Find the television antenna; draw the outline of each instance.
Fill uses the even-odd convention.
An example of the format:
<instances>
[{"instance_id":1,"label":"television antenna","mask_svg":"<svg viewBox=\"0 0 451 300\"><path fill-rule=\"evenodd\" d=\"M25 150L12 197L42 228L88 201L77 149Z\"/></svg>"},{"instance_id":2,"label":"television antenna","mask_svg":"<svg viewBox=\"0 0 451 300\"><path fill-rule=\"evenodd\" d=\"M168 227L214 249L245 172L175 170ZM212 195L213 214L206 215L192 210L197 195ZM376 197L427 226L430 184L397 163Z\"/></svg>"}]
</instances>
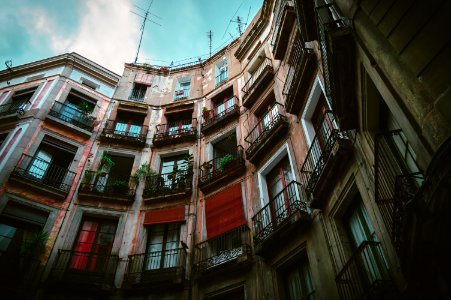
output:
<instances>
[{"instance_id":1,"label":"television antenna","mask_svg":"<svg viewBox=\"0 0 451 300\"><path fill-rule=\"evenodd\" d=\"M247 17L245 22L243 22L243 19L239 16L237 16L237 14L242 5L243 5L244 1L239 5L239 6L230 20L228 25L226 29L222 38L224 39L225 34L226 36L227 30L228 30L231 23L237 23L237 29L240 37L242 33L244 28L248 23L248 20L251 9L251 5L249 8Z\"/></svg>"},{"instance_id":2,"label":"television antenna","mask_svg":"<svg viewBox=\"0 0 451 300\"><path fill-rule=\"evenodd\" d=\"M213 33L211 30L207 32L207 36L209 40L209 57L211 57L212 51L212 45Z\"/></svg>"},{"instance_id":3,"label":"television antenna","mask_svg":"<svg viewBox=\"0 0 451 300\"><path fill-rule=\"evenodd\" d=\"M144 9L136 5L133 5L138 9L142 11L139 13L133 11L129 11L132 13L139 16L139 17L143 18L143 21L140 30L140 37L137 51L136 56L134 61L135 65L137 62L143 35L146 23L148 21L155 24L159 26L163 26L162 25L150 19L150 15L161 20L162 18L150 12L150 9L153 3L153 0L151 0L147 9L147 10Z\"/></svg>"},{"instance_id":4,"label":"television antenna","mask_svg":"<svg viewBox=\"0 0 451 300\"><path fill-rule=\"evenodd\" d=\"M8 73L13 73L12 65L12 61L11 59L6 61L5 62L6 69L10 72ZM8 79L7 81L7 85L10 85L10 81Z\"/></svg>"}]
</instances>

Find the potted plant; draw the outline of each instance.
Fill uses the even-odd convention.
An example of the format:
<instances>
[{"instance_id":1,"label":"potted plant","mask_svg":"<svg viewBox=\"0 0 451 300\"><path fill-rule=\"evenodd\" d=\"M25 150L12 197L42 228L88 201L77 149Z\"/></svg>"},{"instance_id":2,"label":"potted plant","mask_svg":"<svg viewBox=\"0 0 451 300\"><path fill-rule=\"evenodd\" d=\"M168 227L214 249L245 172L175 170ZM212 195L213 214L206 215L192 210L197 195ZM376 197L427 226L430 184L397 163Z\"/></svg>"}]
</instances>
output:
<instances>
[{"instance_id":1,"label":"potted plant","mask_svg":"<svg viewBox=\"0 0 451 300\"><path fill-rule=\"evenodd\" d=\"M221 158L218 163L220 170L225 171L223 170L232 163L235 159L232 154L227 154Z\"/></svg>"},{"instance_id":2,"label":"potted plant","mask_svg":"<svg viewBox=\"0 0 451 300\"><path fill-rule=\"evenodd\" d=\"M86 116L92 112L93 110L93 106L88 103L89 102L83 101L82 102L78 104L78 109L82 111Z\"/></svg>"},{"instance_id":3,"label":"potted plant","mask_svg":"<svg viewBox=\"0 0 451 300\"><path fill-rule=\"evenodd\" d=\"M128 192L129 188L129 186L128 181L121 179L117 179L112 182L112 188L115 193L117 193L124 194Z\"/></svg>"},{"instance_id":4,"label":"potted plant","mask_svg":"<svg viewBox=\"0 0 451 300\"><path fill-rule=\"evenodd\" d=\"M97 175L100 177L101 177L105 176L107 172L105 171L111 169L114 165L115 164L109 155L105 153L103 153L100 163L100 164L97 171Z\"/></svg>"},{"instance_id":5,"label":"potted plant","mask_svg":"<svg viewBox=\"0 0 451 300\"><path fill-rule=\"evenodd\" d=\"M203 107L202 113L203 117L204 120L208 120L209 119L208 114L209 116L209 112L207 108L208 107Z\"/></svg>"},{"instance_id":6,"label":"potted plant","mask_svg":"<svg viewBox=\"0 0 451 300\"><path fill-rule=\"evenodd\" d=\"M152 168L149 163L143 163L136 171L133 176L136 180L144 179L148 176L156 175L156 173Z\"/></svg>"}]
</instances>

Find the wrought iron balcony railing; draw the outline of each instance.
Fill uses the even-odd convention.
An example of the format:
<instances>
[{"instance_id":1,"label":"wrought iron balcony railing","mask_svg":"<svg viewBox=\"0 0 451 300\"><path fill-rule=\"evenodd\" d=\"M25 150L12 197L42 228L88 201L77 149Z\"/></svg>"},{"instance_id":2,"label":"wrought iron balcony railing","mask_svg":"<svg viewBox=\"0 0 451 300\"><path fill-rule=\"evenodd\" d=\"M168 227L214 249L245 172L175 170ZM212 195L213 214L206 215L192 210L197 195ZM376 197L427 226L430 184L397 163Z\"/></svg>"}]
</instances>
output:
<instances>
[{"instance_id":1,"label":"wrought iron balcony railing","mask_svg":"<svg viewBox=\"0 0 451 300\"><path fill-rule=\"evenodd\" d=\"M127 124L119 123L115 120L108 120L105 125L105 127L102 133L102 137L118 141L122 141L125 143L129 143L138 144L142 146L145 146L148 130L148 126L139 124L133 124L129 125Z\"/></svg>"},{"instance_id":2,"label":"wrought iron balcony railing","mask_svg":"<svg viewBox=\"0 0 451 300\"><path fill-rule=\"evenodd\" d=\"M295 15L294 10L294 4L292 0L280 0L276 1L274 15L274 20L273 24L274 28L271 43L274 47L275 57L277 59L283 59L283 55L279 52L286 50L286 43L282 43L287 40L291 30L294 20ZM284 50L280 48L285 48Z\"/></svg>"},{"instance_id":3,"label":"wrought iron balcony railing","mask_svg":"<svg viewBox=\"0 0 451 300\"><path fill-rule=\"evenodd\" d=\"M320 122L321 126L318 131L313 140L306 157L301 169L301 181L309 195L312 192L321 176L331 153L336 142L340 140L347 140L351 138L350 133L341 131L338 128L333 112L327 109Z\"/></svg>"},{"instance_id":4,"label":"wrought iron balcony railing","mask_svg":"<svg viewBox=\"0 0 451 300\"><path fill-rule=\"evenodd\" d=\"M375 144L375 182L376 202L380 211L387 230L391 237L393 243L399 254L403 245L402 241L403 231L404 215L406 204L414 198L424 181L424 177L415 161L416 156L401 130L394 130L385 133L376 135Z\"/></svg>"},{"instance_id":5,"label":"wrought iron balcony railing","mask_svg":"<svg viewBox=\"0 0 451 300\"><path fill-rule=\"evenodd\" d=\"M244 94L243 98L245 98L256 89L256 88L259 83L260 76L265 74L266 71L271 70L272 70L272 66L271 59L267 57L265 57L265 58L255 72L253 72L241 90L242 90Z\"/></svg>"},{"instance_id":6,"label":"wrought iron balcony railing","mask_svg":"<svg viewBox=\"0 0 451 300\"><path fill-rule=\"evenodd\" d=\"M70 284L90 285L97 286L104 288L107 285L113 286L116 271L119 259L118 255L105 255L94 253L84 252L80 252L72 250L60 250L54 263L48 281L57 283L62 282Z\"/></svg>"},{"instance_id":7,"label":"wrought iron balcony railing","mask_svg":"<svg viewBox=\"0 0 451 300\"><path fill-rule=\"evenodd\" d=\"M156 126L156 132L153 138L153 143L157 145L162 144L175 142L182 141L195 138L197 135L197 118L192 118L194 119L180 120L176 121L165 124L160 124Z\"/></svg>"},{"instance_id":8,"label":"wrought iron balcony railing","mask_svg":"<svg viewBox=\"0 0 451 300\"><path fill-rule=\"evenodd\" d=\"M163 281L177 281L177 279L183 279L184 273L182 272L178 272L175 270L184 270L186 263L186 250L182 248L176 249L169 249L162 251L156 251L140 254L130 255L125 283L129 285L144 284L150 284Z\"/></svg>"},{"instance_id":9,"label":"wrought iron balcony railing","mask_svg":"<svg viewBox=\"0 0 451 300\"><path fill-rule=\"evenodd\" d=\"M80 193L86 193L99 195L104 196L109 196L118 199L126 198L133 201L137 186L137 179L134 177L121 177L116 174L111 174L102 172L90 171L86 171L82 182L79 189Z\"/></svg>"},{"instance_id":10,"label":"wrought iron balcony railing","mask_svg":"<svg viewBox=\"0 0 451 300\"><path fill-rule=\"evenodd\" d=\"M243 155L243 147L238 145L236 151L232 151L228 154L222 157L215 158L203 164L199 169L199 180L200 184L203 184L214 181L220 178L233 172L237 169L244 167L245 161Z\"/></svg>"},{"instance_id":11,"label":"wrought iron balcony railing","mask_svg":"<svg viewBox=\"0 0 451 300\"><path fill-rule=\"evenodd\" d=\"M196 248L197 259L199 271L201 272L220 266L233 261L243 256L251 254L251 247L250 230L246 225L242 225L216 237L207 240L197 245Z\"/></svg>"},{"instance_id":12,"label":"wrought iron balcony railing","mask_svg":"<svg viewBox=\"0 0 451 300\"><path fill-rule=\"evenodd\" d=\"M344 300L363 299L396 299L393 297L388 297L389 295L393 296L396 291L393 286L392 282L383 253L382 248L379 242L371 241L364 241L357 249L349 260L338 274L336 278L336 281L339 292L340 298Z\"/></svg>"},{"instance_id":13,"label":"wrought iron balcony railing","mask_svg":"<svg viewBox=\"0 0 451 300\"><path fill-rule=\"evenodd\" d=\"M42 186L56 189L64 193L68 193L73 183L76 173L70 171L66 168L57 165L53 163L40 158L23 154L11 174L12 177L19 178L42 185Z\"/></svg>"},{"instance_id":14,"label":"wrought iron balcony railing","mask_svg":"<svg viewBox=\"0 0 451 300\"><path fill-rule=\"evenodd\" d=\"M52 108L49 113L49 115L71 124L75 126L88 131L92 131L93 129L94 118L90 117L84 112L78 109L60 102L55 102Z\"/></svg>"},{"instance_id":15,"label":"wrought iron balcony railing","mask_svg":"<svg viewBox=\"0 0 451 300\"><path fill-rule=\"evenodd\" d=\"M1 117L12 114L17 114L18 116L22 116L30 103L29 101L14 101L12 102L0 105L0 117Z\"/></svg>"},{"instance_id":16,"label":"wrought iron balcony railing","mask_svg":"<svg viewBox=\"0 0 451 300\"><path fill-rule=\"evenodd\" d=\"M228 75L227 68L220 72L220 74L215 77L215 85L217 86L223 83L228 80Z\"/></svg>"},{"instance_id":17,"label":"wrought iron balcony railing","mask_svg":"<svg viewBox=\"0 0 451 300\"><path fill-rule=\"evenodd\" d=\"M246 155L251 155L252 152L269 137L271 132L276 128L278 124L282 122L286 122L286 117L281 105L277 103L270 109L267 115L260 120L249 133L245 139L248 144L246 151Z\"/></svg>"},{"instance_id":18,"label":"wrought iron balcony railing","mask_svg":"<svg viewBox=\"0 0 451 300\"><path fill-rule=\"evenodd\" d=\"M262 242L268 238L271 234L277 230L294 214L298 211L302 211L309 214L309 210L305 201L305 197L302 185L295 181L291 181L285 188L269 201L269 203L256 213L252 219L253 220L254 242L257 244Z\"/></svg>"},{"instance_id":19,"label":"wrought iron balcony railing","mask_svg":"<svg viewBox=\"0 0 451 300\"><path fill-rule=\"evenodd\" d=\"M187 99L189 96L190 89L183 89L181 90L176 90L174 93L174 101L178 101L180 100Z\"/></svg>"},{"instance_id":20,"label":"wrought iron balcony railing","mask_svg":"<svg viewBox=\"0 0 451 300\"><path fill-rule=\"evenodd\" d=\"M145 186L143 194L144 198L155 198L173 195L176 194L186 194L191 191L192 183L192 178L193 174L192 170L186 169L188 170L179 170L175 172L159 174L155 175L148 176L145 181Z\"/></svg>"},{"instance_id":21,"label":"wrought iron balcony railing","mask_svg":"<svg viewBox=\"0 0 451 300\"><path fill-rule=\"evenodd\" d=\"M238 98L235 95L233 98L233 105L230 105L231 101L227 100L225 101L229 106L227 108L220 112L219 113L217 109L208 110L203 112L203 122L201 126L201 130L204 131L217 124L221 123L221 122L226 120L230 116L239 114Z\"/></svg>"}]
</instances>

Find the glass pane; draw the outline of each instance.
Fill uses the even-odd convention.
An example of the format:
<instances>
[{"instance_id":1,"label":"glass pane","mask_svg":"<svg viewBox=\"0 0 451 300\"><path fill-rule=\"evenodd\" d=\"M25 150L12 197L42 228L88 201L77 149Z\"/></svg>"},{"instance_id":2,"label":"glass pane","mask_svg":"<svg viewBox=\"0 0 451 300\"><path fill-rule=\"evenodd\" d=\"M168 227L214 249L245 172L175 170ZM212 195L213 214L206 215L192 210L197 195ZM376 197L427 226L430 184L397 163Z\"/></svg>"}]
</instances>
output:
<instances>
[{"instance_id":1,"label":"glass pane","mask_svg":"<svg viewBox=\"0 0 451 300\"><path fill-rule=\"evenodd\" d=\"M129 131L128 135L134 137L138 137L140 134L141 130L141 126L139 125L131 125L129 129Z\"/></svg>"},{"instance_id":2,"label":"glass pane","mask_svg":"<svg viewBox=\"0 0 451 300\"><path fill-rule=\"evenodd\" d=\"M16 228L5 224L0 224L0 257L4 251L5 252L6 252L16 232Z\"/></svg>"},{"instance_id":3,"label":"glass pane","mask_svg":"<svg viewBox=\"0 0 451 300\"><path fill-rule=\"evenodd\" d=\"M49 167L51 162L52 156L51 154L43 150L39 150L38 152L33 159L29 168L28 173L30 175L37 178L38 179L43 179L45 173Z\"/></svg>"},{"instance_id":4,"label":"glass pane","mask_svg":"<svg viewBox=\"0 0 451 300\"><path fill-rule=\"evenodd\" d=\"M117 134L125 134L126 129L127 127L127 123L125 123L117 122L115 126L115 130L114 133Z\"/></svg>"}]
</instances>

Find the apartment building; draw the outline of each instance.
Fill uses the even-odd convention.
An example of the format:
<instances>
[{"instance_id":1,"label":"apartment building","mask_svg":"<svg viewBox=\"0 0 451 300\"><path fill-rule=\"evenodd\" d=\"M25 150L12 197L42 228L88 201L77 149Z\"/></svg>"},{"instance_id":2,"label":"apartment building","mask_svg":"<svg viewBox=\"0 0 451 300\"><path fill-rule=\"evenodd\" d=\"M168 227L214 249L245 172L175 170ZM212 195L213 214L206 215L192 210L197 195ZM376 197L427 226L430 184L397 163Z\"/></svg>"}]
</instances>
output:
<instances>
[{"instance_id":1,"label":"apartment building","mask_svg":"<svg viewBox=\"0 0 451 300\"><path fill-rule=\"evenodd\" d=\"M0 72L0 213L1 261L5 277L4 288L13 296L34 298L117 299L444 299L450 296L446 233L449 226L448 215L450 130L448 32L436 28L449 28L448 3L438 1L435 5L392 1L267 0L242 36L207 59L173 67L126 63L121 77L74 53L43 60Z\"/></svg>"}]
</instances>

